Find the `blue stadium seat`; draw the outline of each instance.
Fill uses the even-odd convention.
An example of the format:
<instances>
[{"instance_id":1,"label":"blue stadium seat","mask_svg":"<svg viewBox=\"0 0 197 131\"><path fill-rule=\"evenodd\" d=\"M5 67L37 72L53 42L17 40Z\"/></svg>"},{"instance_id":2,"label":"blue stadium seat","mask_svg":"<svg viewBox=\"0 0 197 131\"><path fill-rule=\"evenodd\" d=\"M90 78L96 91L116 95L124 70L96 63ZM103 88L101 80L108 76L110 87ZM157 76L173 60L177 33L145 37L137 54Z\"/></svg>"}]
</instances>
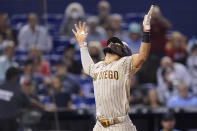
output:
<instances>
[{"instance_id":1,"label":"blue stadium seat","mask_svg":"<svg viewBox=\"0 0 197 131\"><path fill-rule=\"evenodd\" d=\"M67 39L63 37L55 37L53 40L53 50L57 52L62 52L64 49L64 47L70 44L70 40Z\"/></svg>"},{"instance_id":2,"label":"blue stadium seat","mask_svg":"<svg viewBox=\"0 0 197 131\"><path fill-rule=\"evenodd\" d=\"M145 13L127 13L124 17L125 22L128 23L134 22L141 23L143 20L143 16L144 18Z\"/></svg>"},{"instance_id":3,"label":"blue stadium seat","mask_svg":"<svg viewBox=\"0 0 197 131\"><path fill-rule=\"evenodd\" d=\"M49 34L53 36L58 34L59 29L64 17L64 15L62 14L46 14L48 15L43 15L41 19L44 24L46 25L46 23L48 28Z\"/></svg>"},{"instance_id":4,"label":"blue stadium seat","mask_svg":"<svg viewBox=\"0 0 197 131\"><path fill-rule=\"evenodd\" d=\"M11 24L14 25L18 24L19 23L26 23L27 19L27 14L14 14L16 15L12 15L11 18Z\"/></svg>"},{"instance_id":5,"label":"blue stadium seat","mask_svg":"<svg viewBox=\"0 0 197 131\"><path fill-rule=\"evenodd\" d=\"M122 29L126 31L128 30L128 27L129 23L123 22L121 25Z\"/></svg>"},{"instance_id":6,"label":"blue stadium seat","mask_svg":"<svg viewBox=\"0 0 197 131\"><path fill-rule=\"evenodd\" d=\"M53 52L50 54L50 58L49 61L51 66L55 66L53 65L58 61L62 60L63 56L64 55L57 55L57 54Z\"/></svg>"},{"instance_id":7,"label":"blue stadium seat","mask_svg":"<svg viewBox=\"0 0 197 131\"><path fill-rule=\"evenodd\" d=\"M60 27L55 24L50 24L48 23L45 27L47 28L50 35L53 36L58 35L59 28Z\"/></svg>"},{"instance_id":8,"label":"blue stadium seat","mask_svg":"<svg viewBox=\"0 0 197 131\"><path fill-rule=\"evenodd\" d=\"M27 20L27 14L16 14L11 16L11 20L10 21L12 22L10 23L12 28L18 33L20 29L24 26Z\"/></svg>"},{"instance_id":9,"label":"blue stadium seat","mask_svg":"<svg viewBox=\"0 0 197 131\"><path fill-rule=\"evenodd\" d=\"M64 17L64 15L62 14L46 14L48 15L43 15L42 18L44 20L48 19L47 20L47 22L50 23L57 24L55 23L60 24L61 23Z\"/></svg>"},{"instance_id":10,"label":"blue stadium seat","mask_svg":"<svg viewBox=\"0 0 197 131\"><path fill-rule=\"evenodd\" d=\"M19 62L19 65L23 64L27 58L27 51L23 51L17 50L15 52L14 59L18 64Z\"/></svg>"}]
</instances>

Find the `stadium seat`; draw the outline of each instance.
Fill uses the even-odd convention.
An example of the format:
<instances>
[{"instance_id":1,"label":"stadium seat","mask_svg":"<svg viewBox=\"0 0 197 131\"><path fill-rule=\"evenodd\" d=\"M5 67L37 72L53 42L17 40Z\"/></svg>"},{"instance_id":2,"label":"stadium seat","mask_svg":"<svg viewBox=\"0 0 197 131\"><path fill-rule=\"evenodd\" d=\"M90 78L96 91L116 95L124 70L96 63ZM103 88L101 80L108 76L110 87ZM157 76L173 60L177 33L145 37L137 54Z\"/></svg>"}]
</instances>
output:
<instances>
[{"instance_id":1,"label":"stadium seat","mask_svg":"<svg viewBox=\"0 0 197 131\"><path fill-rule=\"evenodd\" d=\"M127 13L124 17L125 22L128 23L134 22L141 23L145 14L146 13Z\"/></svg>"}]
</instances>

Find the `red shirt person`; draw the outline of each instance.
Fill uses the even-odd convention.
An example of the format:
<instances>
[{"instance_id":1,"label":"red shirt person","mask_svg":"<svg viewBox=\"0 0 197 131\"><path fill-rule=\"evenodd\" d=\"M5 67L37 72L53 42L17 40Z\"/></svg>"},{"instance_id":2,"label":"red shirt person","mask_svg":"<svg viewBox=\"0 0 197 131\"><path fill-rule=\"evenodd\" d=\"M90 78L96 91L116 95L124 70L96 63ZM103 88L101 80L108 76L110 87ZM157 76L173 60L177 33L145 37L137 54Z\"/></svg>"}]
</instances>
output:
<instances>
[{"instance_id":1,"label":"red shirt person","mask_svg":"<svg viewBox=\"0 0 197 131\"><path fill-rule=\"evenodd\" d=\"M187 55L186 50L186 39L184 35L179 32L175 32L177 31L173 32L172 33L169 38L169 40L166 45L165 47L166 55L170 57L173 61L180 62L184 64L185 64L186 56Z\"/></svg>"},{"instance_id":2,"label":"red shirt person","mask_svg":"<svg viewBox=\"0 0 197 131\"><path fill-rule=\"evenodd\" d=\"M165 53L165 45L167 41L166 35L168 31L168 30L171 26L171 25L167 19L163 17L162 13L161 12L159 7L157 6L156 6L153 11L152 15L151 24L151 54L155 54L161 56L163 56Z\"/></svg>"}]
</instances>

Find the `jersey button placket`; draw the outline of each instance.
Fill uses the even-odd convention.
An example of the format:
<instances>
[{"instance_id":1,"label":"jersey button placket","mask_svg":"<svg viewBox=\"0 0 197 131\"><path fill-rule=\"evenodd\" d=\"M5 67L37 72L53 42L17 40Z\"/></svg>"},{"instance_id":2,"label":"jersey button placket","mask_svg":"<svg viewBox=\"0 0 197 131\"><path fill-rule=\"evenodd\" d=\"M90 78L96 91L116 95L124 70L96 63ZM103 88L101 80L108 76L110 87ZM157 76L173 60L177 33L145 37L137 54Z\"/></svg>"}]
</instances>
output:
<instances>
[{"instance_id":1,"label":"jersey button placket","mask_svg":"<svg viewBox=\"0 0 197 131\"><path fill-rule=\"evenodd\" d=\"M101 106L100 100L99 102L98 100L98 105ZM98 99L100 96L99 92L97 95Z\"/></svg>"}]
</instances>

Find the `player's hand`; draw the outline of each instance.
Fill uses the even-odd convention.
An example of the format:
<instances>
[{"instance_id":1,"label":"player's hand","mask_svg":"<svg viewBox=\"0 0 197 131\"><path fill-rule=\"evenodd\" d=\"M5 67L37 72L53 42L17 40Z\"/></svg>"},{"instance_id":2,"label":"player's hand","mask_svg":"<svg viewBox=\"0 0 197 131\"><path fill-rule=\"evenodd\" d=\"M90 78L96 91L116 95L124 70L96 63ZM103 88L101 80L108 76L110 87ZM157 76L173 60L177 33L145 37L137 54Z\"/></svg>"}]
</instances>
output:
<instances>
[{"instance_id":1,"label":"player's hand","mask_svg":"<svg viewBox=\"0 0 197 131\"><path fill-rule=\"evenodd\" d=\"M75 36L77 41L79 44L84 42L86 38L87 35L86 24L84 21L82 24L81 20L78 25L76 23L75 26L76 32L73 28L72 30Z\"/></svg>"},{"instance_id":2,"label":"player's hand","mask_svg":"<svg viewBox=\"0 0 197 131\"><path fill-rule=\"evenodd\" d=\"M148 31L150 31L150 26L151 16L153 11L154 5L151 5L151 7L148 13L148 15L147 13L144 17L143 24L143 28L145 32Z\"/></svg>"}]
</instances>

